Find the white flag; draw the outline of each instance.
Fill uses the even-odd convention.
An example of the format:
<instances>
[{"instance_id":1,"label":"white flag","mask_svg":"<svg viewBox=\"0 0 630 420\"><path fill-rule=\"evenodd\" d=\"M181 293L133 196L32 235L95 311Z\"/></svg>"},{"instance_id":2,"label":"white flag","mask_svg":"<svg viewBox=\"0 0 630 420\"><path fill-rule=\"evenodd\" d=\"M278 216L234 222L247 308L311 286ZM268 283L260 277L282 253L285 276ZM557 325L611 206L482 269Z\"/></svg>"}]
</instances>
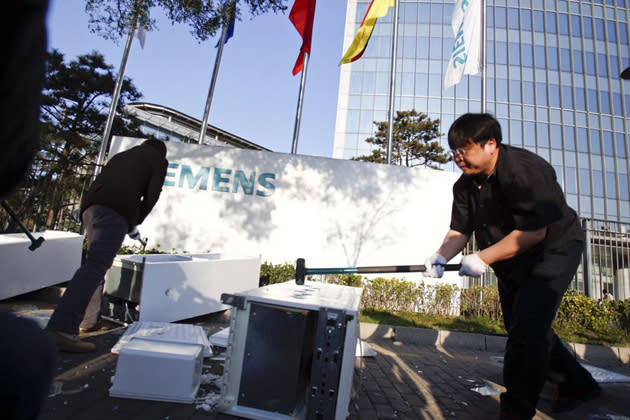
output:
<instances>
[{"instance_id":1,"label":"white flag","mask_svg":"<svg viewBox=\"0 0 630 420\"><path fill-rule=\"evenodd\" d=\"M142 49L144 48L145 40L146 40L147 28L143 26L139 21L136 27L134 35L138 38L140 44Z\"/></svg>"},{"instance_id":2,"label":"white flag","mask_svg":"<svg viewBox=\"0 0 630 420\"><path fill-rule=\"evenodd\" d=\"M448 66L446 71L444 83L444 89L447 89L460 81L463 74L475 74L481 71L481 64L482 8L482 0L457 0L455 6L452 17L452 27L455 38L454 44Z\"/></svg>"}]
</instances>

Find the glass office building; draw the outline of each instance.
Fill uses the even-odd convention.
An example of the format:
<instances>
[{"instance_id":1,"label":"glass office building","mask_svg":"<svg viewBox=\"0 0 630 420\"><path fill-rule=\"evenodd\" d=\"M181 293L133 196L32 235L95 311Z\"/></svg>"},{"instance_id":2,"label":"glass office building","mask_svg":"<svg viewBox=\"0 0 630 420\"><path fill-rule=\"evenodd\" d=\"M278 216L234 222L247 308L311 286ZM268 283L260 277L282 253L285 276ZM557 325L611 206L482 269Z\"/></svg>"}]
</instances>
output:
<instances>
[{"instance_id":1,"label":"glass office building","mask_svg":"<svg viewBox=\"0 0 630 420\"><path fill-rule=\"evenodd\" d=\"M627 266L629 250L627 246L630 217L629 173L630 81L621 80L619 74L630 62L630 45L629 40L630 0L571 1L555 0L486 0L485 110L495 115L502 125L505 143L529 149L550 162L555 169L569 203L585 221L585 229L601 229L623 233L621 255L616 251L621 263L610 269L614 272ZM443 90L443 81L454 40L450 22L455 0L401 0L399 7L395 110L414 109L442 122L441 130L444 134L456 117L465 112L482 112L482 75L463 76L461 82L447 90ZM354 63L342 66L333 157L344 158L369 154L371 146L363 141L374 133L374 121L387 121L392 34L392 9L389 14L378 21L363 57ZM346 19L345 46L353 39L370 2L366 0L349 0ZM443 146L448 148L445 134L440 140ZM443 169L457 170L450 162Z\"/></svg>"}]
</instances>

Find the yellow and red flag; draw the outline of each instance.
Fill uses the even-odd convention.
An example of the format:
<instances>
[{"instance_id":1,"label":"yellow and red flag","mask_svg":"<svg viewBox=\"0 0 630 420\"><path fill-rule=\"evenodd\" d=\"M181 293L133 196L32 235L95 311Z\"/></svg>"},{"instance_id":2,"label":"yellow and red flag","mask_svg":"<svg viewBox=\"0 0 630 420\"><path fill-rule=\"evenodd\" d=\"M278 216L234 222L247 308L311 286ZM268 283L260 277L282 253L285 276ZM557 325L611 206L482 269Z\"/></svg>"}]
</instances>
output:
<instances>
[{"instance_id":1,"label":"yellow and red flag","mask_svg":"<svg viewBox=\"0 0 630 420\"><path fill-rule=\"evenodd\" d=\"M339 64L339 65L356 61L361 57L365 49L373 31L377 19L386 16L390 7L394 6L394 0L372 0L367 10L360 27L353 41L346 51Z\"/></svg>"}]
</instances>

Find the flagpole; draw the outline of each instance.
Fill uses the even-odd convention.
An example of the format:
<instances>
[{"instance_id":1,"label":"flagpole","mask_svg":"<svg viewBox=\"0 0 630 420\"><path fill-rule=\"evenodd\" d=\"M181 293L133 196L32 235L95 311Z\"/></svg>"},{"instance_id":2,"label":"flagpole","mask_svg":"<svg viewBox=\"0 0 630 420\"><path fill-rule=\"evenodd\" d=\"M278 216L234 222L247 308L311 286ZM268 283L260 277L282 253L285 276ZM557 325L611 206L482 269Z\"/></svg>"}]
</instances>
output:
<instances>
[{"instance_id":1,"label":"flagpole","mask_svg":"<svg viewBox=\"0 0 630 420\"><path fill-rule=\"evenodd\" d=\"M214 91L219 68L228 27L231 17L227 15L222 28L221 37L216 56L210 85L205 106L203 118L197 144L201 144L204 138L207 130L208 120L210 110Z\"/></svg>"},{"instance_id":2,"label":"flagpole","mask_svg":"<svg viewBox=\"0 0 630 420\"><path fill-rule=\"evenodd\" d=\"M481 55L481 81L482 85L481 96L481 101L482 113L486 113L486 97L487 93L486 78L486 57L485 50L486 46L485 42L486 36L486 0L481 0L482 13L481 16L481 49L480 47Z\"/></svg>"},{"instance_id":3,"label":"flagpole","mask_svg":"<svg viewBox=\"0 0 630 420\"><path fill-rule=\"evenodd\" d=\"M108 115L105 126L100 149L93 175L94 179L98 174L103 164L106 155L109 149L109 140L119 98L124 78L124 74L131 46L135 30L135 27L130 30L125 47L113 93Z\"/></svg>"},{"instance_id":4,"label":"flagpole","mask_svg":"<svg viewBox=\"0 0 630 420\"><path fill-rule=\"evenodd\" d=\"M390 80L389 105L388 127L387 144L387 152L386 159L387 164L391 164L392 147L393 137L393 129L395 98L395 86L396 70L397 54L398 20L398 11L399 1L395 0L393 16L393 32L392 45L391 64L390 69L391 73Z\"/></svg>"},{"instance_id":5,"label":"flagpole","mask_svg":"<svg viewBox=\"0 0 630 420\"><path fill-rule=\"evenodd\" d=\"M296 154L299 134L303 101L305 87L305 83L309 56L307 52L304 52L303 59L303 67L301 77L299 94L294 127L293 138L292 143L291 154Z\"/></svg>"}]
</instances>

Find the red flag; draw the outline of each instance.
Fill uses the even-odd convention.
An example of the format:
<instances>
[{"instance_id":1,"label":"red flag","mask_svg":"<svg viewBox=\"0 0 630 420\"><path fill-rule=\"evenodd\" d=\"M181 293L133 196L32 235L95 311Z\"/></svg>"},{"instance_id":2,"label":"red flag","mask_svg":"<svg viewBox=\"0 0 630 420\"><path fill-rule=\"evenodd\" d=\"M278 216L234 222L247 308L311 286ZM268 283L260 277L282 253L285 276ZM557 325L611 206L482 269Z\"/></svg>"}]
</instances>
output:
<instances>
[{"instance_id":1,"label":"red flag","mask_svg":"<svg viewBox=\"0 0 630 420\"><path fill-rule=\"evenodd\" d=\"M310 56L313 23L315 10L316 0L296 0L289 15L289 18L303 39L303 43L301 47L300 52L293 69L293 75L298 74L303 68L303 59L304 53L308 53Z\"/></svg>"}]
</instances>

